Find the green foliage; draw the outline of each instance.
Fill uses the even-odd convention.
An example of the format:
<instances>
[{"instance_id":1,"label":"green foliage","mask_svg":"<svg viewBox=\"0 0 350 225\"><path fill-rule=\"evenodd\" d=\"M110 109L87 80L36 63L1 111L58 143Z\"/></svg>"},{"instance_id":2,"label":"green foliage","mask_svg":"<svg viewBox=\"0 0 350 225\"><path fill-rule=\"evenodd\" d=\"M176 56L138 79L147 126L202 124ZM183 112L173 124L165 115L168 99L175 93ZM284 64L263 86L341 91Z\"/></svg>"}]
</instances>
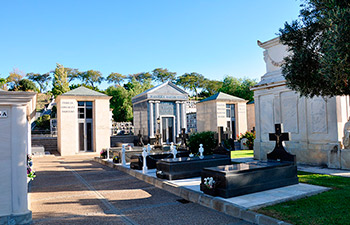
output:
<instances>
[{"instance_id":1,"label":"green foliage","mask_svg":"<svg viewBox=\"0 0 350 225\"><path fill-rule=\"evenodd\" d=\"M350 1L326 0L306 0L300 13L299 20L295 20L291 24L285 23L284 29L280 29L280 39L283 44L288 46L288 50L292 53L285 58L285 62L282 66L282 70L283 74L286 79L288 87L300 93L300 95L309 97L320 96L349 95L350 93L350 5Z\"/></svg>"},{"instance_id":2,"label":"green foliage","mask_svg":"<svg viewBox=\"0 0 350 225\"><path fill-rule=\"evenodd\" d=\"M0 78L0 89L6 90L7 88L7 84L6 86L7 80L3 78Z\"/></svg>"},{"instance_id":3,"label":"green foliage","mask_svg":"<svg viewBox=\"0 0 350 225\"><path fill-rule=\"evenodd\" d=\"M41 74L37 73L37 74L32 73L28 73L26 76L28 77L28 79L37 83L38 83L39 87L40 87L40 91L41 93L46 90L46 86L47 87L50 80L51 80L50 73Z\"/></svg>"},{"instance_id":4,"label":"green foliage","mask_svg":"<svg viewBox=\"0 0 350 225\"><path fill-rule=\"evenodd\" d=\"M46 129L44 130L50 129L50 117L51 119L50 115L44 114L46 115L42 115L44 116L38 118L35 122L37 127L41 129Z\"/></svg>"},{"instance_id":5,"label":"green foliage","mask_svg":"<svg viewBox=\"0 0 350 225\"><path fill-rule=\"evenodd\" d=\"M74 80L77 79L81 79L82 81L82 76L81 78L82 73L78 71L80 70L76 69L70 68L65 68L65 70L67 74L68 81L69 83Z\"/></svg>"},{"instance_id":6,"label":"green foliage","mask_svg":"<svg viewBox=\"0 0 350 225\"><path fill-rule=\"evenodd\" d=\"M213 154L213 151L217 145L217 140L215 140L214 136L215 132L209 131L205 131L203 132L195 133L190 135L188 145L191 152L191 153L196 154L198 153L199 145L202 144L203 144L204 151L204 155L209 155Z\"/></svg>"},{"instance_id":7,"label":"green foliage","mask_svg":"<svg viewBox=\"0 0 350 225\"><path fill-rule=\"evenodd\" d=\"M134 78L137 82L142 83L147 82L147 80L151 80L152 79L152 75L148 72L140 72L142 73L131 74L126 77L129 79L129 83L130 81L131 83Z\"/></svg>"},{"instance_id":8,"label":"green foliage","mask_svg":"<svg viewBox=\"0 0 350 225\"><path fill-rule=\"evenodd\" d=\"M94 87L90 85L84 84L72 84L69 86L70 90L72 90L79 87L83 86L92 90L102 93L104 93L104 91L101 91L98 87Z\"/></svg>"},{"instance_id":9,"label":"green foliage","mask_svg":"<svg viewBox=\"0 0 350 225\"><path fill-rule=\"evenodd\" d=\"M218 81L214 80L205 79L203 85L203 90L200 94L201 97L209 97L219 92L219 91L223 85L223 83L222 81Z\"/></svg>"},{"instance_id":10,"label":"green foliage","mask_svg":"<svg viewBox=\"0 0 350 225\"><path fill-rule=\"evenodd\" d=\"M114 83L120 85L121 85L121 81L122 83L125 78L126 80L126 76L119 73L110 73L112 74L108 75L107 79L108 83Z\"/></svg>"},{"instance_id":11,"label":"green foliage","mask_svg":"<svg viewBox=\"0 0 350 225\"><path fill-rule=\"evenodd\" d=\"M238 141L241 141L242 138L247 138L247 142L243 144L246 145L249 149L253 149L254 145L254 141L256 137L256 135L255 131L253 132L247 131L247 132L243 134L241 133L238 137Z\"/></svg>"},{"instance_id":12,"label":"green foliage","mask_svg":"<svg viewBox=\"0 0 350 225\"><path fill-rule=\"evenodd\" d=\"M95 87L95 83L99 84L105 79L102 77L102 73L99 71L92 70L88 70L88 71L83 72L80 74L81 78L84 83L84 84L89 85L93 87Z\"/></svg>"},{"instance_id":13,"label":"green foliage","mask_svg":"<svg viewBox=\"0 0 350 225\"><path fill-rule=\"evenodd\" d=\"M132 103L131 100L133 97L151 88L152 87L150 78L142 84L134 78L131 81L124 85L124 87L120 86L111 86L106 89L105 93L113 98L110 101L110 106L113 110L113 119L118 122L127 121L133 121Z\"/></svg>"},{"instance_id":14,"label":"green foliage","mask_svg":"<svg viewBox=\"0 0 350 225\"><path fill-rule=\"evenodd\" d=\"M330 191L325 192L309 197L283 203L259 209L258 212L294 224L306 225L313 224L327 224L338 225L349 224L350 218L350 205L348 204L350 197L350 178L319 174L308 173L298 171L299 182L315 185L330 187Z\"/></svg>"},{"instance_id":15,"label":"green foliage","mask_svg":"<svg viewBox=\"0 0 350 225\"><path fill-rule=\"evenodd\" d=\"M30 80L26 79L23 79L19 81L17 89L19 91L30 91L39 92L38 88L36 87L35 83Z\"/></svg>"},{"instance_id":16,"label":"green foliage","mask_svg":"<svg viewBox=\"0 0 350 225\"><path fill-rule=\"evenodd\" d=\"M205 80L204 76L195 72L191 72L193 73L186 73L181 76L178 77L176 81L176 84L183 87L183 88L188 89L191 91L195 92L196 97L198 97L198 88L203 88Z\"/></svg>"},{"instance_id":17,"label":"green foliage","mask_svg":"<svg viewBox=\"0 0 350 225\"><path fill-rule=\"evenodd\" d=\"M6 79L7 83L9 86L9 90L12 91L18 91L20 79L21 81L23 77L23 72L22 72L15 68L9 75Z\"/></svg>"},{"instance_id":18,"label":"green foliage","mask_svg":"<svg viewBox=\"0 0 350 225\"><path fill-rule=\"evenodd\" d=\"M69 91L69 84L67 80L67 72L64 67L64 66L57 63L56 66L56 70L55 68L54 75L53 84L52 93L55 97Z\"/></svg>"},{"instance_id":19,"label":"green foliage","mask_svg":"<svg viewBox=\"0 0 350 225\"><path fill-rule=\"evenodd\" d=\"M231 95L245 99L249 101L253 101L254 92L250 90L251 87L257 84L257 82L248 78L243 78L245 79L240 78L238 79L231 76L226 76L223 81L222 87L219 90L219 92L223 92Z\"/></svg>"},{"instance_id":20,"label":"green foliage","mask_svg":"<svg viewBox=\"0 0 350 225\"><path fill-rule=\"evenodd\" d=\"M175 81L176 77L176 72L172 72L168 71L168 69L164 68L166 69L161 68L157 68L152 71L152 73L153 79L161 83L163 83L167 81L171 81L171 82Z\"/></svg>"}]
</instances>

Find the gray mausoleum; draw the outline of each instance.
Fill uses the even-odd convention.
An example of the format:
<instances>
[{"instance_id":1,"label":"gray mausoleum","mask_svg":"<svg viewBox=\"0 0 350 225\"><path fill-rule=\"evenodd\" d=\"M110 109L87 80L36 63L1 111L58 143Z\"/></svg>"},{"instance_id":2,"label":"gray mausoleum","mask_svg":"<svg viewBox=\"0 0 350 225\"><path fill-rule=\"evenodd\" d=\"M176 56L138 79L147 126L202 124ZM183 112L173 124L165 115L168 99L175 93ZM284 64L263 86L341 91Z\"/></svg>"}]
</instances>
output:
<instances>
[{"instance_id":1,"label":"gray mausoleum","mask_svg":"<svg viewBox=\"0 0 350 225\"><path fill-rule=\"evenodd\" d=\"M188 93L175 85L171 82L166 82L150 89L132 98L134 121L133 119L135 134L139 134L139 131L144 135L154 139L157 129L159 129L163 143L167 143L176 142L176 137L178 137L182 128L187 129L186 112L186 101L188 101Z\"/></svg>"}]
</instances>

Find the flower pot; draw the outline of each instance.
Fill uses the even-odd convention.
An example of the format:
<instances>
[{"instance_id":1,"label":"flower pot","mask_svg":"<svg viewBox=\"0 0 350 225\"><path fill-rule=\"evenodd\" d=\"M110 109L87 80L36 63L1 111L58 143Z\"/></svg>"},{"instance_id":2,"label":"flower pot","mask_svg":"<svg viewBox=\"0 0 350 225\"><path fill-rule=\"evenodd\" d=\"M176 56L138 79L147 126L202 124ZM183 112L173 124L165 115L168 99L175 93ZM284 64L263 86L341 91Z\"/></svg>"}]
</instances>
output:
<instances>
[{"instance_id":1,"label":"flower pot","mask_svg":"<svg viewBox=\"0 0 350 225\"><path fill-rule=\"evenodd\" d=\"M215 184L213 188L209 188L205 185L201 183L200 186L200 190L204 192L206 194L213 196L217 196L217 190L215 186Z\"/></svg>"}]
</instances>

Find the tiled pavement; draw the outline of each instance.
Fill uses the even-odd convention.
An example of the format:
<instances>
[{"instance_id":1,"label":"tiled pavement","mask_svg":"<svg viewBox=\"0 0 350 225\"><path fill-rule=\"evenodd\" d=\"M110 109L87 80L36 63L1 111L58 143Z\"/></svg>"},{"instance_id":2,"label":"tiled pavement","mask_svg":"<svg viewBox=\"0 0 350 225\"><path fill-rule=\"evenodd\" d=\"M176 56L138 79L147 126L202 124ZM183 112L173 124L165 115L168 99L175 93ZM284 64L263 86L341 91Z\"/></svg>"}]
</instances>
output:
<instances>
[{"instance_id":1,"label":"tiled pavement","mask_svg":"<svg viewBox=\"0 0 350 225\"><path fill-rule=\"evenodd\" d=\"M180 197L158 188L120 171L107 167L92 161L92 156L74 156L70 157L48 156L34 157L34 166L37 176L32 183L29 196L30 202L30 210L32 210L34 224L155 224L239 224L241 225L249 223L236 218L191 202L179 202Z\"/></svg>"}]
</instances>

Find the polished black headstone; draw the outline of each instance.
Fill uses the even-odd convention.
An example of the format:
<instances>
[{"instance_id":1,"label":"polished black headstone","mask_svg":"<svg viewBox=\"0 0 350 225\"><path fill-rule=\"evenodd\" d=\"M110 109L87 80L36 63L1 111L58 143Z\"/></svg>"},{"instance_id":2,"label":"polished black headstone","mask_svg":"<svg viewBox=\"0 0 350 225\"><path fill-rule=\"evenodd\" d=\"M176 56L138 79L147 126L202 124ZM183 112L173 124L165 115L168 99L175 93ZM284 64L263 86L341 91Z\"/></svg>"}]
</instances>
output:
<instances>
[{"instance_id":1,"label":"polished black headstone","mask_svg":"<svg viewBox=\"0 0 350 225\"><path fill-rule=\"evenodd\" d=\"M297 169L296 165L291 162L279 162L275 161L261 162L256 161L256 162L243 163L209 168L204 168L201 173L201 179L200 190L209 195L220 196L226 198L238 196L285 186L296 184L298 184ZM204 184L204 179L212 176L215 182L214 188L210 189Z\"/></svg>"},{"instance_id":2,"label":"polished black headstone","mask_svg":"<svg viewBox=\"0 0 350 225\"><path fill-rule=\"evenodd\" d=\"M283 145L283 141L288 141L292 138L290 138L290 133L282 133L282 125L280 124L275 124L275 133L270 133L269 136L269 140L272 141L276 141L275 147L272 152L271 152L267 154L267 158L268 160L285 161L296 163L296 156L289 153L285 150Z\"/></svg>"},{"instance_id":3,"label":"polished black headstone","mask_svg":"<svg viewBox=\"0 0 350 225\"><path fill-rule=\"evenodd\" d=\"M218 145L217 146L213 151L214 154L225 155L229 156L230 158L231 152L229 149L225 148L222 142L223 138L222 140L224 134L223 129L223 127L218 127L217 140Z\"/></svg>"},{"instance_id":4,"label":"polished black headstone","mask_svg":"<svg viewBox=\"0 0 350 225\"><path fill-rule=\"evenodd\" d=\"M171 180L182 179L194 177L199 177L202 169L206 167L210 167L222 165L227 165L231 163L230 158L224 155L208 155L201 159L198 157L185 157L173 159L165 159L157 161L157 177L159 178Z\"/></svg>"}]
</instances>

